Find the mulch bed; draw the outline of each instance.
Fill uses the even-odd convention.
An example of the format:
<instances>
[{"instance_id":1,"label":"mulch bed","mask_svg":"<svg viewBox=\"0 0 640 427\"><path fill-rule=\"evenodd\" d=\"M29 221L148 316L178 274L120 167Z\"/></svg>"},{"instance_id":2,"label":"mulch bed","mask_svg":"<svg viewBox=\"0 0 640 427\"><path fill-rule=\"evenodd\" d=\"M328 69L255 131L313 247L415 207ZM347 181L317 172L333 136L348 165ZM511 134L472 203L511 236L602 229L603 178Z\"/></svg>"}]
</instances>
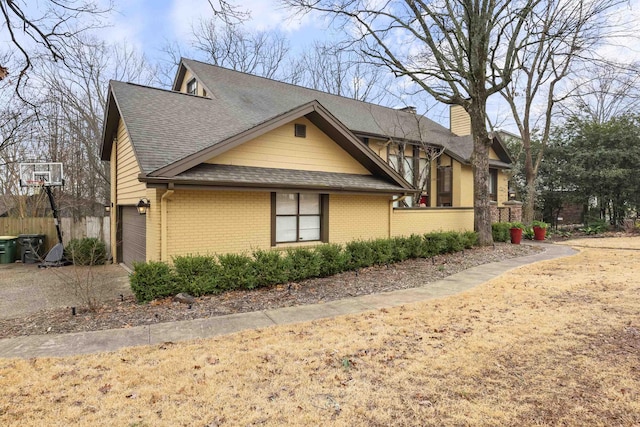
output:
<instances>
[{"instance_id":1,"label":"mulch bed","mask_svg":"<svg viewBox=\"0 0 640 427\"><path fill-rule=\"evenodd\" d=\"M205 318L238 313L325 302L362 295L423 286L474 266L532 254L542 250L538 246L497 243L492 247L475 248L458 253L442 255L427 259L410 260L387 266L371 267L355 272L346 272L331 277L308 280L249 291L241 290L197 298L195 303L191 305L178 303L169 298L153 301L148 304L137 304L132 297L106 302L95 311L80 309L74 317L69 308L41 311L23 318L0 320L0 338L30 335L54 334L134 327L148 324Z\"/></svg>"}]
</instances>

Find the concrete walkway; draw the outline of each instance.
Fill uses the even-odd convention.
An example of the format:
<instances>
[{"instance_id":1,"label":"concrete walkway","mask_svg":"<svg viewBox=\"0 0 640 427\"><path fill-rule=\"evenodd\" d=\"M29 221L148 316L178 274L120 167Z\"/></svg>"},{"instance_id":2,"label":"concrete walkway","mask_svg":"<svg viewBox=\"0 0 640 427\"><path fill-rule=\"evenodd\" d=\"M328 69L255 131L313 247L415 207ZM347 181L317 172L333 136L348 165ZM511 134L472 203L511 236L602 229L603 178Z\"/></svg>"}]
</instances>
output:
<instances>
[{"instance_id":1,"label":"concrete walkway","mask_svg":"<svg viewBox=\"0 0 640 427\"><path fill-rule=\"evenodd\" d=\"M542 244L546 250L538 254L478 266L453 275L439 281L430 283L422 287L354 297L325 303L235 314L217 317L149 325L130 328L54 335L25 336L0 340L0 357L6 358L59 357L72 355L113 351L121 348L212 337L249 329L259 328L282 324L294 323L391 307L457 294L472 288L515 268L531 263L573 255L577 251L568 246L549 244Z\"/></svg>"}]
</instances>

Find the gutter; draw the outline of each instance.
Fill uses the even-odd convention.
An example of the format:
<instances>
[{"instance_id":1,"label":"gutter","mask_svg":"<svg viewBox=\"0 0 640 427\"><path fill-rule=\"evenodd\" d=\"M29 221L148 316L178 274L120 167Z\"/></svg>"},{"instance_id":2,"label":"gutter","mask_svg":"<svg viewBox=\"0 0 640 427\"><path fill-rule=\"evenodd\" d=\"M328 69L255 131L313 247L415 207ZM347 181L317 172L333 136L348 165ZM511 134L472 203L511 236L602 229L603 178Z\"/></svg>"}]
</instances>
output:
<instances>
[{"instance_id":1,"label":"gutter","mask_svg":"<svg viewBox=\"0 0 640 427\"><path fill-rule=\"evenodd\" d=\"M160 236L161 252L160 261L167 261L168 257L168 247L167 243L168 237L167 238L168 230L168 202L174 192L172 183L170 184L168 190L164 192L161 198L161 225Z\"/></svg>"}]
</instances>

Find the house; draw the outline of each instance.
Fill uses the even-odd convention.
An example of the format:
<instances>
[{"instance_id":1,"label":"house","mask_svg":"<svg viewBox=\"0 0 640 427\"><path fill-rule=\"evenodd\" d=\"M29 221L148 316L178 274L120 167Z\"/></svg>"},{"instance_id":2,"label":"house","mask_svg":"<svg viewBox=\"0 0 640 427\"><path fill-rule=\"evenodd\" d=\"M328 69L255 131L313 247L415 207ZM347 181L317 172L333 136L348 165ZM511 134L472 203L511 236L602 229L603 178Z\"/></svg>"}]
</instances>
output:
<instances>
[{"instance_id":1,"label":"house","mask_svg":"<svg viewBox=\"0 0 640 427\"><path fill-rule=\"evenodd\" d=\"M111 165L112 245L115 260L130 265L135 261L154 260L170 261L174 256L192 253L223 253L313 245L323 242L343 243L358 239L382 238L441 230L473 230L473 185L470 161L472 146L469 117L462 110L452 109L451 131L408 108L396 110L239 72L188 59L182 59L171 91L115 81L110 82L102 140L102 158ZM491 194L498 204L507 201L507 175L501 172L511 167L511 159L499 139L495 139L491 153ZM147 207L145 216L138 213L136 205Z\"/></svg>"}]
</instances>

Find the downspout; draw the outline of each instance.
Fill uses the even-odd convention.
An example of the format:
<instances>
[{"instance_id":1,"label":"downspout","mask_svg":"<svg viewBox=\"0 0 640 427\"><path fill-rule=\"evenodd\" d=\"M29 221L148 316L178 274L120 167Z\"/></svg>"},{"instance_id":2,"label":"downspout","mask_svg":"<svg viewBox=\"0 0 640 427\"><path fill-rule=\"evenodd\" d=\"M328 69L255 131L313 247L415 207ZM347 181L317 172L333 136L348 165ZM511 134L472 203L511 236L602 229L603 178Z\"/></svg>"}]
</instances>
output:
<instances>
[{"instance_id":1,"label":"downspout","mask_svg":"<svg viewBox=\"0 0 640 427\"><path fill-rule=\"evenodd\" d=\"M391 199L389 205L388 226L388 238L389 238L393 237L392 226L393 218L393 204L396 202L400 202L404 200L409 195L405 194L395 199Z\"/></svg>"},{"instance_id":2,"label":"downspout","mask_svg":"<svg viewBox=\"0 0 640 427\"><path fill-rule=\"evenodd\" d=\"M173 187L173 183L171 183L161 197L161 227L160 231L161 249L161 254L160 261L167 261L168 257L167 237L168 231L168 201L174 192Z\"/></svg>"}]
</instances>

